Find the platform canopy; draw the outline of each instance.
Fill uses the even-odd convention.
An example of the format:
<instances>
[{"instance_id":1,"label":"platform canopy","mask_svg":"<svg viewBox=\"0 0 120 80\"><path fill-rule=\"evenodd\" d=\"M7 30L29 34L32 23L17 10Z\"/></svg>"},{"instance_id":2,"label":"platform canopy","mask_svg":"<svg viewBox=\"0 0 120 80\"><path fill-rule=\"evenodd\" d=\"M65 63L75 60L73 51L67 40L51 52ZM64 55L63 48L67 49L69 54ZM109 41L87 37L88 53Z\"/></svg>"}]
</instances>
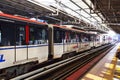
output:
<instances>
[{"instance_id":1,"label":"platform canopy","mask_svg":"<svg viewBox=\"0 0 120 80\"><path fill-rule=\"evenodd\" d=\"M103 33L108 31L109 29L105 24L103 25L101 24L104 19L104 16L101 14L92 13L90 8L86 3L86 2L91 4L92 2L89 0L0 0L0 11L2 11L2 12L15 15L15 14L20 15L31 18L35 17L36 18L47 20L50 23L56 24L59 23L63 23L61 24L68 23L73 24L73 23L78 25L79 22L81 27L85 29L90 31L94 31ZM81 22L83 24L85 24L85 26L81 26ZM93 3L92 5L94 5Z\"/></svg>"},{"instance_id":2,"label":"platform canopy","mask_svg":"<svg viewBox=\"0 0 120 80\"><path fill-rule=\"evenodd\" d=\"M83 21L82 22L84 21L87 26L84 26L84 28L88 30L100 32L104 32L110 29L106 27L108 26L104 24L102 24L102 22L104 18L101 14L92 13L90 8L89 7L85 2L86 1L88 1L86 2L91 4L92 2L90 0L85 0L85 1L83 0L48 0L50 1L46 0L34 0L40 2L45 5L55 8L60 9L57 11L61 11L67 14L67 15L69 14L74 16L78 18L79 18L78 22L81 21L79 22ZM76 19L72 20L75 22L78 20Z\"/></svg>"},{"instance_id":3,"label":"platform canopy","mask_svg":"<svg viewBox=\"0 0 120 80\"><path fill-rule=\"evenodd\" d=\"M94 13L103 14L101 15L105 18L103 22L105 24L106 24L111 28L118 33L120 33L120 0L89 0L92 2L93 6L91 6L87 3L91 9ZM83 0L86 1L88 0Z\"/></svg>"},{"instance_id":4,"label":"platform canopy","mask_svg":"<svg viewBox=\"0 0 120 80\"><path fill-rule=\"evenodd\" d=\"M40 15L41 13L44 14L55 12L55 10L49 7L49 8L41 4L34 4L31 2L27 0L0 0L0 10L6 13L13 14L17 14L25 16L28 15L26 16L35 15Z\"/></svg>"}]
</instances>

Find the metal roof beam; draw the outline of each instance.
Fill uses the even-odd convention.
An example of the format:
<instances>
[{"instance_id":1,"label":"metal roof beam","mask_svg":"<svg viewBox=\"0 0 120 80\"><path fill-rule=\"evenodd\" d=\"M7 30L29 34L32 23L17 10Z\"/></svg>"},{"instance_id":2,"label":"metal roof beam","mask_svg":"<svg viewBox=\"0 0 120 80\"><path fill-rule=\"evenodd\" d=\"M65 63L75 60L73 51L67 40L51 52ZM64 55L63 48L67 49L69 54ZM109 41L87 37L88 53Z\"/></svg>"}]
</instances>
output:
<instances>
[{"instance_id":1,"label":"metal roof beam","mask_svg":"<svg viewBox=\"0 0 120 80\"><path fill-rule=\"evenodd\" d=\"M78 5L72 0L69 0L78 7L89 15L97 21L100 22L95 18L89 13Z\"/></svg>"},{"instance_id":2,"label":"metal roof beam","mask_svg":"<svg viewBox=\"0 0 120 80\"><path fill-rule=\"evenodd\" d=\"M62 3L59 4L61 4L65 7L71 10L76 13L82 17L85 17L83 18L88 19L86 17L82 15L78 12L74 10ZM87 20L92 21L90 19Z\"/></svg>"}]
</instances>

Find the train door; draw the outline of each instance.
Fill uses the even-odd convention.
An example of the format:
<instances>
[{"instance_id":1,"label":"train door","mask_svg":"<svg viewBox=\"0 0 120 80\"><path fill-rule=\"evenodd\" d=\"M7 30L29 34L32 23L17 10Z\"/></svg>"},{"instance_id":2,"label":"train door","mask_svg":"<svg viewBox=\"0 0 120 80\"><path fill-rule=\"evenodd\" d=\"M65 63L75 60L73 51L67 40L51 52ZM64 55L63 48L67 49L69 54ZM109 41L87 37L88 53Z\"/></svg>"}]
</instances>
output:
<instances>
[{"instance_id":1,"label":"train door","mask_svg":"<svg viewBox=\"0 0 120 80\"><path fill-rule=\"evenodd\" d=\"M82 51L81 50L81 33L79 33L78 36L79 40L78 38L78 52Z\"/></svg>"},{"instance_id":2,"label":"train door","mask_svg":"<svg viewBox=\"0 0 120 80\"><path fill-rule=\"evenodd\" d=\"M96 35L96 40L95 38L96 46L96 47L100 46L100 36L98 35Z\"/></svg>"},{"instance_id":3,"label":"train door","mask_svg":"<svg viewBox=\"0 0 120 80\"><path fill-rule=\"evenodd\" d=\"M9 23L9 19L8 21L6 20L4 21L0 21L0 69L3 68L10 66L12 66L14 61L15 61L15 46L14 48L15 44L15 28L14 23L10 22Z\"/></svg>"},{"instance_id":4,"label":"train door","mask_svg":"<svg viewBox=\"0 0 120 80\"><path fill-rule=\"evenodd\" d=\"M91 34L89 39L90 41L90 47L93 48L94 48L94 36L95 35Z\"/></svg>"},{"instance_id":5,"label":"train door","mask_svg":"<svg viewBox=\"0 0 120 80\"><path fill-rule=\"evenodd\" d=\"M70 35L70 31L65 30L65 34L64 47L64 53L66 53L70 51L70 41L71 43Z\"/></svg>"},{"instance_id":6,"label":"train door","mask_svg":"<svg viewBox=\"0 0 120 80\"><path fill-rule=\"evenodd\" d=\"M79 52L80 44L80 35L79 34L81 33L76 33L75 38L76 36L76 47L75 47L77 52Z\"/></svg>"},{"instance_id":7,"label":"train door","mask_svg":"<svg viewBox=\"0 0 120 80\"><path fill-rule=\"evenodd\" d=\"M82 52L83 50L87 50L89 47L88 34L82 33L81 36L81 48Z\"/></svg>"},{"instance_id":8,"label":"train door","mask_svg":"<svg viewBox=\"0 0 120 80\"><path fill-rule=\"evenodd\" d=\"M93 47L94 49L96 45L96 41L95 38L96 40L96 35L93 35Z\"/></svg>"},{"instance_id":9,"label":"train door","mask_svg":"<svg viewBox=\"0 0 120 80\"><path fill-rule=\"evenodd\" d=\"M85 34L83 32L81 35L81 50L82 52L85 48Z\"/></svg>"},{"instance_id":10,"label":"train door","mask_svg":"<svg viewBox=\"0 0 120 80\"><path fill-rule=\"evenodd\" d=\"M15 56L16 61L15 59L16 63L18 62L20 62L24 61L25 62L28 58L28 52L26 42L26 36L27 38L26 33L26 26L27 28L26 24L22 25L23 24L18 24L14 25L16 26L16 39L15 37L16 40L15 53L16 58Z\"/></svg>"},{"instance_id":11,"label":"train door","mask_svg":"<svg viewBox=\"0 0 120 80\"><path fill-rule=\"evenodd\" d=\"M70 40L71 38L70 47L70 51L72 52L73 51L77 51L78 47L78 42L77 44L78 36L76 33L77 32L71 31L70 38L71 36Z\"/></svg>"},{"instance_id":12,"label":"train door","mask_svg":"<svg viewBox=\"0 0 120 80\"><path fill-rule=\"evenodd\" d=\"M29 24L29 38L28 53L28 59L31 60L39 60L39 62L42 62L48 60L48 26L46 25L41 25Z\"/></svg>"},{"instance_id":13,"label":"train door","mask_svg":"<svg viewBox=\"0 0 120 80\"><path fill-rule=\"evenodd\" d=\"M61 28L54 27L54 56L52 57L57 58L58 58L62 56L63 54L63 46L64 48L63 43L63 34L64 36L63 31Z\"/></svg>"}]
</instances>

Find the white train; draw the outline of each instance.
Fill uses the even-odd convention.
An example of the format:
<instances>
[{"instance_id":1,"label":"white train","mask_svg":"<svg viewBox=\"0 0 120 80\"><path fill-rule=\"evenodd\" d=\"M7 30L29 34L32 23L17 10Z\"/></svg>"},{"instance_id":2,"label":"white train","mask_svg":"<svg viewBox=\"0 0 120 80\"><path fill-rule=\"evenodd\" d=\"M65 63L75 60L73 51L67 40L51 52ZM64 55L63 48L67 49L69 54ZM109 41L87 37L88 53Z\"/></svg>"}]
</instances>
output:
<instances>
[{"instance_id":1,"label":"white train","mask_svg":"<svg viewBox=\"0 0 120 80\"><path fill-rule=\"evenodd\" d=\"M48 59L52 59L64 57L68 57L75 54L72 53L74 52L78 52L90 49L91 48L101 46L102 44L106 44L105 40L100 42L100 36L99 36L95 34L90 34L78 29L70 28L66 27L68 26L49 25L48 24L35 21L28 19L10 15L6 14L0 13L0 77L6 76L7 74L7 77L13 77L15 76L26 72L36 64L41 63L48 60Z\"/></svg>"}]
</instances>

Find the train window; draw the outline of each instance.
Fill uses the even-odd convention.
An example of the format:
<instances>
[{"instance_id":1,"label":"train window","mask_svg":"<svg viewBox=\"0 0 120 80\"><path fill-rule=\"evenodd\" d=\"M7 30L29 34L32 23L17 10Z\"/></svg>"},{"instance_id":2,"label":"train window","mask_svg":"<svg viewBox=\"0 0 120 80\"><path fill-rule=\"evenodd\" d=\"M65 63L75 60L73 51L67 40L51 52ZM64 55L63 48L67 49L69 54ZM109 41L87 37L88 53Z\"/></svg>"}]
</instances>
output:
<instances>
[{"instance_id":1,"label":"train window","mask_svg":"<svg viewBox=\"0 0 120 80\"><path fill-rule=\"evenodd\" d=\"M85 42L84 37L83 33L82 35L81 33L81 42Z\"/></svg>"},{"instance_id":2,"label":"train window","mask_svg":"<svg viewBox=\"0 0 120 80\"><path fill-rule=\"evenodd\" d=\"M54 43L62 43L62 31L58 30L54 30Z\"/></svg>"},{"instance_id":3,"label":"train window","mask_svg":"<svg viewBox=\"0 0 120 80\"><path fill-rule=\"evenodd\" d=\"M25 27L17 27L16 30L16 45L25 45L26 44L25 39Z\"/></svg>"},{"instance_id":4,"label":"train window","mask_svg":"<svg viewBox=\"0 0 120 80\"><path fill-rule=\"evenodd\" d=\"M96 36L96 41L99 41L99 36Z\"/></svg>"},{"instance_id":5,"label":"train window","mask_svg":"<svg viewBox=\"0 0 120 80\"><path fill-rule=\"evenodd\" d=\"M66 43L69 43L70 41L70 33L66 31L65 33L65 37Z\"/></svg>"},{"instance_id":6,"label":"train window","mask_svg":"<svg viewBox=\"0 0 120 80\"><path fill-rule=\"evenodd\" d=\"M88 42L88 38L86 34L82 34L81 37L81 41L84 42Z\"/></svg>"},{"instance_id":7,"label":"train window","mask_svg":"<svg viewBox=\"0 0 120 80\"><path fill-rule=\"evenodd\" d=\"M34 34L34 28L32 27L30 27L30 39L29 44L34 44L35 37Z\"/></svg>"},{"instance_id":8,"label":"train window","mask_svg":"<svg viewBox=\"0 0 120 80\"><path fill-rule=\"evenodd\" d=\"M81 33L78 33L77 36L77 42L81 42Z\"/></svg>"},{"instance_id":9,"label":"train window","mask_svg":"<svg viewBox=\"0 0 120 80\"><path fill-rule=\"evenodd\" d=\"M69 40L68 36L68 32L65 32L65 42L68 42L68 38Z\"/></svg>"},{"instance_id":10,"label":"train window","mask_svg":"<svg viewBox=\"0 0 120 80\"><path fill-rule=\"evenodd\" d=\"M4 22L0 22L0 45L3 46L14 46L15 44L15 27L13 23Z\"/></svg>"},{"instance_id":11,"label":"train window","mask_svg":"<svg viewBox=\"0 0 120 80\"><path fill-rule=\"evenodd\" d=\"M60 32L58 31L56 31L56 36L57 34L56 39L59 40L60 36Z\"/></svg>"},{"instance_id":12,"label":"train window","mask_svg":"<svg viewBox=\"0 0 120 80\"><path fill-rule=\"evenodd\" d=\"M77 34L73 32L71 32L71 43L76 43L78 39L79 39Z\"/></svg>"},{"instance_id":13,"label":"train window","mask_svg":"<svg viewBox=\"0 0 120 80\"><path fill-rule=\"evenodd\" d=\"M87 42L90 42L91 40L91 35L87 34L86 36L87 38Z\"/></svg>"},{"instance_id":14,"label":"train window","mask_svg":"<svg viewBox=\"0 0 120 80\"><path fill-rule=\"evenodd\" d=\"M42 35L41 39L44 40L45 40L45 37L46 33L45 29L42 29L41 35Z\"/></svg>"},{"instance_id":15,"label":"train window","mask_svg":"<svg viewBox=\"0 0 120 80\"><path fill-rule=\"evenodd\" d=\"M90 36L90 41L94 41L94 36Z\"/></svg>"},{"instance_id":16,"label":"train window","mask_svg":"<svg viewBox=\"0 0 120 80\"><path fill-rule=\"evenodd\" d=\"M105 36L103 36L103 41L105 41Z\"/></svg>"},{"instance_id":17,"label":"train window","mask_svg":"<svg viewBox=\"0 0 120 80\"><path fill-rule=\"evenodd\" d=\"M76 42L79 42L80 41L79 34L76 34Z\"/></svg>"},{"instance_id":18,"label":"train window","mask_svg":"<svg viewBox=\"0 0 120 80\"><path fill-rule=\"evenodd\" d=\"M96 39L96 41L99 41L99 39Z\"/></svg>"},{"instance_id":19,"label":"train window","mask_svg":"<svg viewBox=\"0 0 120 80\"><path fill-rule=\"evenodd\" d=\"M30 39L29 44L43 44L47 43L47 30L44 28L34 27L30 27Z\"/></svg>"},{"instance_id":20,"label":"train window","mask_svg":"<svg viewBox=\"0 0 120 80\"><path fill-rule=\"evenodd\" d=\"M84 42L88 42L88 38L86 37L84 37Z\"/></svg>"}]
</instances>

